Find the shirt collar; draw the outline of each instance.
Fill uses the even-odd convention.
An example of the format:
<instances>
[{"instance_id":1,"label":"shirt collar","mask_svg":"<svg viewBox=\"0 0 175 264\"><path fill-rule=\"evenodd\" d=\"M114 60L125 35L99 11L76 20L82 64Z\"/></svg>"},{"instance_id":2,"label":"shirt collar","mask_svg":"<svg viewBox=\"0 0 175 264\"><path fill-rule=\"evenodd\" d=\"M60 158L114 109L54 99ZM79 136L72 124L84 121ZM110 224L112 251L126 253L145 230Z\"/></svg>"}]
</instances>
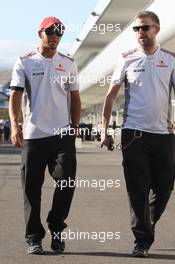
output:
<instances>
[{"instance_id":1,"label":"shirt collar","mask_svg":"<svg viewBox=\"0 0 175 264\"><path fill-rule=\"evenodd\" d=\"M147 54L142 50L141 49L138 45L138 51L144 55L144 57L149 58L147 59L155 58L158 54L160 50L160 44L157 44L157 48L153 54Z\"/></svg>"}]
</instances>

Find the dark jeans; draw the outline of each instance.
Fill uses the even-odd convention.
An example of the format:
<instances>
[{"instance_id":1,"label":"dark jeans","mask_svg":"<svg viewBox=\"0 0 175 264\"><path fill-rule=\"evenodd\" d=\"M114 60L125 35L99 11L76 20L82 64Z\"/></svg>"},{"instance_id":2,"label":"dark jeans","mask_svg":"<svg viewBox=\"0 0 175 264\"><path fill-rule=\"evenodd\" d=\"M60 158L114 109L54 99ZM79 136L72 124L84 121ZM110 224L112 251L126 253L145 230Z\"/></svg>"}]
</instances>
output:
<instances>
[{"instance_id":1,"label":"dark jeans","mask_svg":"<svg viewBox=\"0 0 175 264\"><path fill-rule=\"evenodd\" d=\"M133 233L135 237L135 243L138 243L148 248L150 247L154 240L154 228L156 223L165 209L174 185L174 159L175 155L174 134L156 134L132 130L130 129L123 129L122 134L123 164L127 190L129 199L131 216L131 225Z\"/></svg>"},{"instance_id":2,"label":"dark jeans","mask_svg":"<svg viewBox=\"0 0 175 264\"><path fill-rule=\"evenodd\" d=\"M52 206L47 218L48 228L52 231L61 231L67 226L64 222L68 215L75 187L67 182L70 180L75 180L76 166L75 137L67 135L62 138L58 136L46 137L48 138L24 140L24 146L22 152L22 169L21 173L22 179L22 184L24 196L24 210L26 226L26 231L25 236L27 241L30 239L37 241L45 237L45 231L40 219L41 199L41 191L44 180L44 176L46 167L48 164L48 169L50 174L56 182L66 181L67 183L65 188L59 188L60 184L55 184ZM53 189L54 187L54 180L53 182Z\"/></svg>"}]
</instances>

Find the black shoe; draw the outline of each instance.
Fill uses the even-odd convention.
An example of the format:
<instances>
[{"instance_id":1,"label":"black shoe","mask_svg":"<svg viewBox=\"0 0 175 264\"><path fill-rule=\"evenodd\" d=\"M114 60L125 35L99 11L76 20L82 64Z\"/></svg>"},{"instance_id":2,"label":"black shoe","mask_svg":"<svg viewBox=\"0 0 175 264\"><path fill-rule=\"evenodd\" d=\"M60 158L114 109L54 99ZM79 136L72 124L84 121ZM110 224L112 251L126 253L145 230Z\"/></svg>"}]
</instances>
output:
<instances>
[{"instance_id":1,"label":"black shoe","mask_svg":"<svg viewBox=\"0 0 175 264\"><path fill-rule=\"evenodd\" d=\"M51 231L49 232L52 238L51 239L51 249L56 252L58 253L62 253L64 251L65 247L65 242L66 241L62 240L61 236L61 232L55 232L57 231L51 232Z\"/></svg>"},{"instance_id":2,"label":"black shoe","mask_svg":"<svg viewBox=\"0 0 175 264\"><path fill-rule=\"evenodd\" d=\"M29 242L28 240L28 246L29 244L27 252L29 254L43 254L44 252L42 246L42 241L36 241L38 242L34 241L30 240Z\"/></svg>"},{"instance_id":3,"label":"black shoe","mask_svg":"<svg viewBox=\"0 0 175 264\"><path fill-rule=\"evenodd\" d=\"M132 253L133 257L144 258L144 257L148 257L148 249L143 246L137 244L134 248L133 252Z\"/></svg>"}]
</instances>

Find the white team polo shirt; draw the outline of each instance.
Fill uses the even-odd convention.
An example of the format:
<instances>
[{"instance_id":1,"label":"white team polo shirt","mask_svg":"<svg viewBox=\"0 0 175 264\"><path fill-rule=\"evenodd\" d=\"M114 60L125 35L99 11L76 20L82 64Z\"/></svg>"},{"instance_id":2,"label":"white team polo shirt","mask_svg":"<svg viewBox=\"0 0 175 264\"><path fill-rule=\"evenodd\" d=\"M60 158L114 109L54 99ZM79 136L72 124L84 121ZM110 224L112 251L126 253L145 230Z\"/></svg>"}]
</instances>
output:
<instances>
[{"instance_id":1,"label":"white team polo shirt","mask_svg":"<svg viewBox=\"0 0 175 264\"><path fill-rule=\"evenodd\" d=\"M175 85L175 55L165 50L158 47L153 55L148 55L137 48L128 52L123 54L117 64L112 77L112 82L118 85L125 83L125 99L123 127L124 128L136 129L148 132L165 134L169 133L173 133L172 127L171 116L172 106L171 102L172 94L172 89Z\"/></svg>"},{"instance_id":2,"label":"white team polo shirt","mask_svg":"<svg viewBox=\"0 0 175 264\"><path fill-rule=\"evenodd\" d=\"M74 60L60 53L56 53L53 58L44 58L37 50L23 57L18 58L14 66L12 74L11 87L20 87L23 92L22 108L23 116L23 133L24 139L29 139L40 138L54 135L60 128L67 127L70 122L70 91L78 90L79 89L77 81L77 69ZM15 90L19 88L11 88Z\"/></svg>"}]
</instances>

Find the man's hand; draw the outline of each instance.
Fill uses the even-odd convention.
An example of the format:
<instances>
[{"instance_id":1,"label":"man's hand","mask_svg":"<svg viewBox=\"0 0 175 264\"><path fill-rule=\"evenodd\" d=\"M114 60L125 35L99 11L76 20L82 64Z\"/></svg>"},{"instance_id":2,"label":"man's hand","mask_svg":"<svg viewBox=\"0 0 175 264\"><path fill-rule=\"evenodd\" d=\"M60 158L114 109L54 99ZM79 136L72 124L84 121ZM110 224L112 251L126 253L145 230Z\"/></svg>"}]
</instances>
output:
<instances>
[{"instance_id":1,"label":"man's hand","mask_svg":"<svg viewBox=\"0 0 175 264\"><path fill-rule=\"evenodd\" d=\"M115 147L114 144L114 140L112 136L110 135L104 135L106 136L102 136L101 143L102 141L101 145L101 149L103 146L106 146L109 151L113 151Z\"/></svg>"},{"instance_id":2,"label":"man's hand","mask_svg":"<svg viewBox=\"0 0 175 264\"><path fill-rule=\"evenodd\" d=\"M101 149L104 145L105 146L108 148L110 141L110 139L108 138L103 138L105 139L101 140Z\"/></svg>"},{"instance_id":3,"label":"man's hand","mask_svg":"<svg viewBox=\"0 0 175 264\"><path fill-rule=\"evenodd\" d=\"M106 133L103 131L101 131L101 149L104 145L105 146L108 148L110 142L110 138L108 137L107 133Z\"/></svg>"},{"instance_id":4,"label":"man's hand","mask_svg":"<svg viewBox=\"0 0 175 264\"><path fill-rule=\"evenodd\" d=\"M18 126L15 126L11 128L11 140L13 145L19 148L22 147L23 143L23 134L21 130Z\"/></svg>"},{"instance_id":5,"label":"man's hand","mask_svg":"<svg viewBox=\"0 0 175 264\"><path fill-rule=\"evenodd\" d=\"M78 125L77 126L73 126L75 135L75 137L80 138L80 129Z\"/></svg>"},{"instance_id":6,"label":"man's hand","mask_svg":"<svg viewBox=\"0 0 175 264\"><path fill-rule=\"evenodd\" d=\"M113 143L111 139L111 137L109 137L108 132L109 123L112 111L115 101L117 95L119 91L120 86L113 83L111 83L107 94L105 100L105 102L103 108L103 112L102 117L103 115L102 126L103 128L101 134L101 143L102 141L101 147L105 146L108 147L108 150L112 150L109 146L109 145L113 145Z\"/></svg>"}]
</instances>

